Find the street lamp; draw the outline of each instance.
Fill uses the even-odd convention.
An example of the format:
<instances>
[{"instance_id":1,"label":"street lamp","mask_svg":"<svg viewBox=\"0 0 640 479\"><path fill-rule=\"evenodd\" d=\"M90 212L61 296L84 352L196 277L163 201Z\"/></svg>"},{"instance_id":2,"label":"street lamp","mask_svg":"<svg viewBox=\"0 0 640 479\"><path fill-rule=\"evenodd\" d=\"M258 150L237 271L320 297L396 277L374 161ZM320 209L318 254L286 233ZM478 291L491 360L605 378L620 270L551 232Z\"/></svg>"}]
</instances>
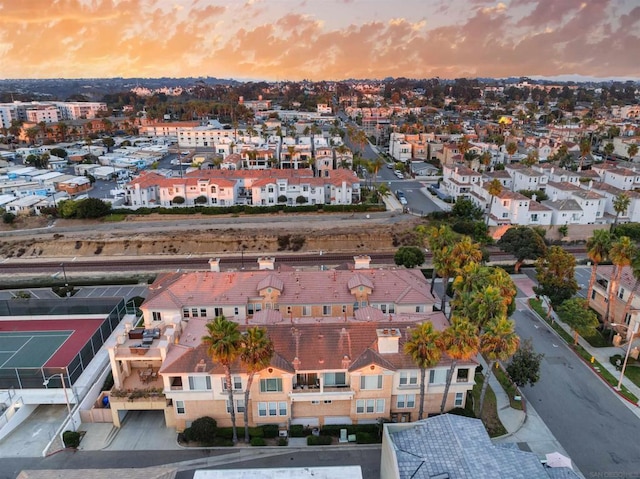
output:
<instances>
[{"instance_id":1,"label":"street lamp","mask_svg":"<svg viewBox=\"0 0 640 479\"><path fill-rule=\"evenodd\" d=\"M74 431L76 430L75 423L71 411L71 407L66 386L64 377L64 373L57 373L50 376L43 381L43 386L47 387L51 379L57 376L59 376L61 380L63 390L68 413L68 416L71 423L72 430Z\"/></svg>"},{"instance_id":2,"label":"street lamp","mask_svg":"<svg viewBox=\"0 0 640 479\"><path fill-rule=\"evenodd\" d=\"M61 263L60 265L62 269L65 285L65 296L66 298L69 294L69 286L67 278L66 271L64 264L65 263Z\"/></svg>"},{"instance_id":3,"label":"street lamp","mask_svg":"<svg viewBox=\"0 0 640 479\"><path fill-rule=\"evenodd\" d=\"M625 371L630 353L633 341L635 335L638 331L640 323L636 322L635 321L633 330L630 339L628 343L626 352L624 360L622 365L621 372L618 384L616 389L621 390L623 380ZM628 325L612 323L611 326L619 326L623 327L627 329L630 327Z\"/></svg>"}]
</instances>

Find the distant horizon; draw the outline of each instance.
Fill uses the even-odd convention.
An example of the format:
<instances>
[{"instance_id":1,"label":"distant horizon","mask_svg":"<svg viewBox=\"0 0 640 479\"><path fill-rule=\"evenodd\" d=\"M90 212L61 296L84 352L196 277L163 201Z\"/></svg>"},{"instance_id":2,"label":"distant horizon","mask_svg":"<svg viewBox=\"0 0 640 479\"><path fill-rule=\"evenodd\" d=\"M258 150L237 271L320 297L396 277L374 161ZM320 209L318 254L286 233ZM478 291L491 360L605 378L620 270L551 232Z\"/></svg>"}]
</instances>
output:
<instances>
[{"instance_id":1,"label":"distant horizon","mask_svg":"<svg viewBox=\"0 0 640 479\"><path fill-rule=\"evenodd\" d=\"M528 79L533 81L589 83L628 82L640 83L640 78L628 77L598 77L566 74L553 76L516 75L505 77L453 77L449 78L437 77L411 77L403 76L380 78L356 78L311 80L307 79L296 80L286 79L273 80L267 79L251 79L209 76L165 76L167 75L148 77L136 76L124 77L120 76L104 77L57 77L35 78L30 77L14 78L0 78L0 82L19 81L50 81L54 80L73 81L89 81L112 80L119 79L124 81L129 80L157 80L166 79L170 80L203 79L213 79L226 82L251 83L285 83L290 82L295 83L306 82L331 82L336 83L353 81L358 82L369 81L382 82L388 79L395 80L402 78L414 81L429 80L436 79L449 82L457 79L478 80L484 79L498 81L521 79Z\"/></svg>"},{"instance_id":2,"label":"distant horizon","mask_svg":"<svg viewBox=\"0 0 640 479\"><path fill-rule=\"evenodd\" d=\"M611 78L640 79L640 64L635 57L640 50L640 7L637 0L405 0L393 2L381 0L154 0L36 0L2 2L0 13L0 60L6 80L141 78L163 78L170 72L173 78L202 77L249 79L236 81L340 81L344 79L383 79L389 77L426 78L485 78L577 76L606 79Z\"/></svg>"}]
</instances>

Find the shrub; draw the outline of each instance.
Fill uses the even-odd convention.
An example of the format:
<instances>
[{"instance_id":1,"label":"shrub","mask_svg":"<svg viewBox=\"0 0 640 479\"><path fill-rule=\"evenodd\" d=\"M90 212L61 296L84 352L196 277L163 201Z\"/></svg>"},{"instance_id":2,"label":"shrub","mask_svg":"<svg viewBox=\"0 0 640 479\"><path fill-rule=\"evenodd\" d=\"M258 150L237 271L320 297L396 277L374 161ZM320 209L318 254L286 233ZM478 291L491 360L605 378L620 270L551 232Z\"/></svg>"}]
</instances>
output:
<instances>
[{"instance_id":1,"label":"shrub","mask_svg":"<svg viewBox=\"0 0 640 479\"><path fill-rule=\"evenodd\" d=\"M13 223L16 218L16 215L10 212L4 212L2 216L4 224L9 224Z\"/></svg>"},{"instance_id":2,"label":"shrub","mask_svg":"<svg viewBox=\"0 0 640 479\"><path fill-rule=\"evenodd\" d=\"M255 438L261 438L265 437L264 435L264 431L262 427L250 427L249 430L249 434L252 439Z\"/></svg>"},{"instance_id":3,"label":"shrub","mask_svg":"<svg viewBox=\"0 0 640 479\"><path fill-rule=\"evenodd\" d=\"M63 441L66 448L77 448L80 443L80 433L73 431L68 430L63 432Z\"/></svg>"},{"instance_id":4,"label":"shrub","mask_svg":"<svg viewBox=\"0 0 640 479\"><path fill-rule=\"evenodd\" d=\"M328 445L332 444L333 440L334 439L330 436L315 436L311 435L307 437L307 445L311 446L314 445Z\"/></svg>"},{"instance_id":5,"label":"shrub","mask_svg":"<svg viewBox=\"0 0 640 479\"><path fill-rule=\"evenodd\" d=\"M263 437L266 438L274 438L279 436L279 429L278 425L272 424L274 425L265 425L261 427L263 432Z\"/></svg>"},{"instance_id":6,"label":"shrub","mask_svg":"<svg viewBox=\"0 0 640 479\"><path fill-rule=\"evenodd\" d=\"M193 441L205 444L211 444L216 434L217 424L214 418L206 416L197 419L193 421L191 427L185 429L184 434L186 440L190 442Z\"/></svg>"},{"instance_id":7,"label":"shrub","mask_svg":"<svg viewBox=\"0 0 640 479\"><path fill-rule=\"evenodd\" d=\"M377 436L366 432L358 432L356 435L356 440L357 444L374 444L380 442L380 441Z\"/></svg>"},{"instance_id":8,"label":"shrub","mask_svg":"<svg viewBox=\"0 0 640 479\"><path fill-rule=\"evenodd\" d=\"M287 446L288 442L287 438L284 437L280 437L278 440L278 446Z\"/></svg>"},{"instance_id":9,"label":"shrub","mask_svg":"<svg viewBox=\"0 0 640 479\"><path fill-rule=\"evenodd\" d=\"M308 429L305 430L304 426L300 425L291 425L289 433L290 437L304 437L308 435L310 434L306 432L308 431Z\"/></svg>"},{"instance_id":10,"label":"shrub","mask_svg":"<svg viewBox=\"0 0 640 479\"><path fill-rule=\"evenodd\" d=\"M186 200L185 199L184 197L180 196L175 196L172 201L175 204L184 204Z\"/></svg>"},{"instance_id":11,"label":"shrub","mask_svg":"<svg viewBox=\"0 0 640 479\"><path fill-rule=\"evenodd\" d=\"M233 437L233 428L231 427L220 427L222 428L217 428L216 435L218 437L220 437L226 439L232 439Z\"/></svg>"},{"instance_id":12,"label":"shrub","mask_svg":"<svg viewBox=\"0 0 640 479\"><path fill-rule=\"evenodd\" d=\"M264 438L260 437L252 437L250 441L251 446L266 446L266 442Z\"/></svg>"},{"instance_id":13,"label":"shrub","mask_svg":"<svg viewBox=\"0 0 640 479\"><path fill-rule=\"evenodd\" d=\"M215 437L212 443L212 446L219 447L233 447L234 445L232 440L227 438Z\"/></svg>"}]
</instances>

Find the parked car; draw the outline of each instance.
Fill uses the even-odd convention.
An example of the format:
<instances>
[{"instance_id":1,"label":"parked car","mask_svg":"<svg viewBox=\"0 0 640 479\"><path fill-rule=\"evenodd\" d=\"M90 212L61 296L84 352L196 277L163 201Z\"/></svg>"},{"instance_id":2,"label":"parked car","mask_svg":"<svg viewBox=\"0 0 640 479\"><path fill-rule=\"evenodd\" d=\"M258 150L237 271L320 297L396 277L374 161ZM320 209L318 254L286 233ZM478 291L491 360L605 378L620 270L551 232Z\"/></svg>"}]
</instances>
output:
<instances>
[{"instance_id":1,"label":"parked car","mask_svg":"<svg viewBox=\"0 0 640 479\"><path fill-rule=\"evenodd\" d=\"M394 164L392 163L387 163L386 166L387 168L392 169L394 168Z\"/></svg>"}]
</instances>

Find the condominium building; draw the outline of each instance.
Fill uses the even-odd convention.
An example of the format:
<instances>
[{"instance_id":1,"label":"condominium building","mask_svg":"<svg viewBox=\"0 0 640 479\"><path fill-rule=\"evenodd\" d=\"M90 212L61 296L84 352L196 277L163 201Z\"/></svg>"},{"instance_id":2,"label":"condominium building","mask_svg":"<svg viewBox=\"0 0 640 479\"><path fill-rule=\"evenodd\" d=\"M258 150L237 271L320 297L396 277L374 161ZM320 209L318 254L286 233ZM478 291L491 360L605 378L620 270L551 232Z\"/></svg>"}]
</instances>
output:
<instances>
[{"instance_id":1,"label":"condominium building","mask_svg":"<svg viewBox=\"0 0 640 479\"><path fill-rule=\"evenodd\" d=\"M261 270L219 271L218 262L212 260L212 272L163 274L150 288L150 295L141 306L146 333L132 331L109 346L115 388L110 399L114 424L119 425L122 411L133 409L163 409L167 426L182 430L194 420L205 415L215 418L219 425L229 426L231 408L235 409L238 426L244 425L243 414L247 410L249 425L277 424L283 428L296 424L314 427L330 424L353 424L374 423L383 418L404 422L416 420L419 408L421 374L411 357L404 353L404 345L420 322L431 321L439 331L449 325L443 313L432 310L438 299L430 294L428 282L419 270L393 269L382 270L369 268L369 257L356 257L355 269L320 271L302 271L276 267L272 258L260 258ZM248 371L238 360L230 365L234 402L229 402L223 366L213 360L203 339L208 334L207 322L221 315L238 323L241 331L256 325L263 326L272 340L275 352L269 365L254 376L248 404L243 393L248 386ZM452 360L445 356L437 365L425 372L424 414L438 412ZM448 409L465 406L467 392L473 387L476 362L462 361L456 365L446 405ZM163 393L130 402L121 391L149 389Z\"/></svg>"}]
</instances>

